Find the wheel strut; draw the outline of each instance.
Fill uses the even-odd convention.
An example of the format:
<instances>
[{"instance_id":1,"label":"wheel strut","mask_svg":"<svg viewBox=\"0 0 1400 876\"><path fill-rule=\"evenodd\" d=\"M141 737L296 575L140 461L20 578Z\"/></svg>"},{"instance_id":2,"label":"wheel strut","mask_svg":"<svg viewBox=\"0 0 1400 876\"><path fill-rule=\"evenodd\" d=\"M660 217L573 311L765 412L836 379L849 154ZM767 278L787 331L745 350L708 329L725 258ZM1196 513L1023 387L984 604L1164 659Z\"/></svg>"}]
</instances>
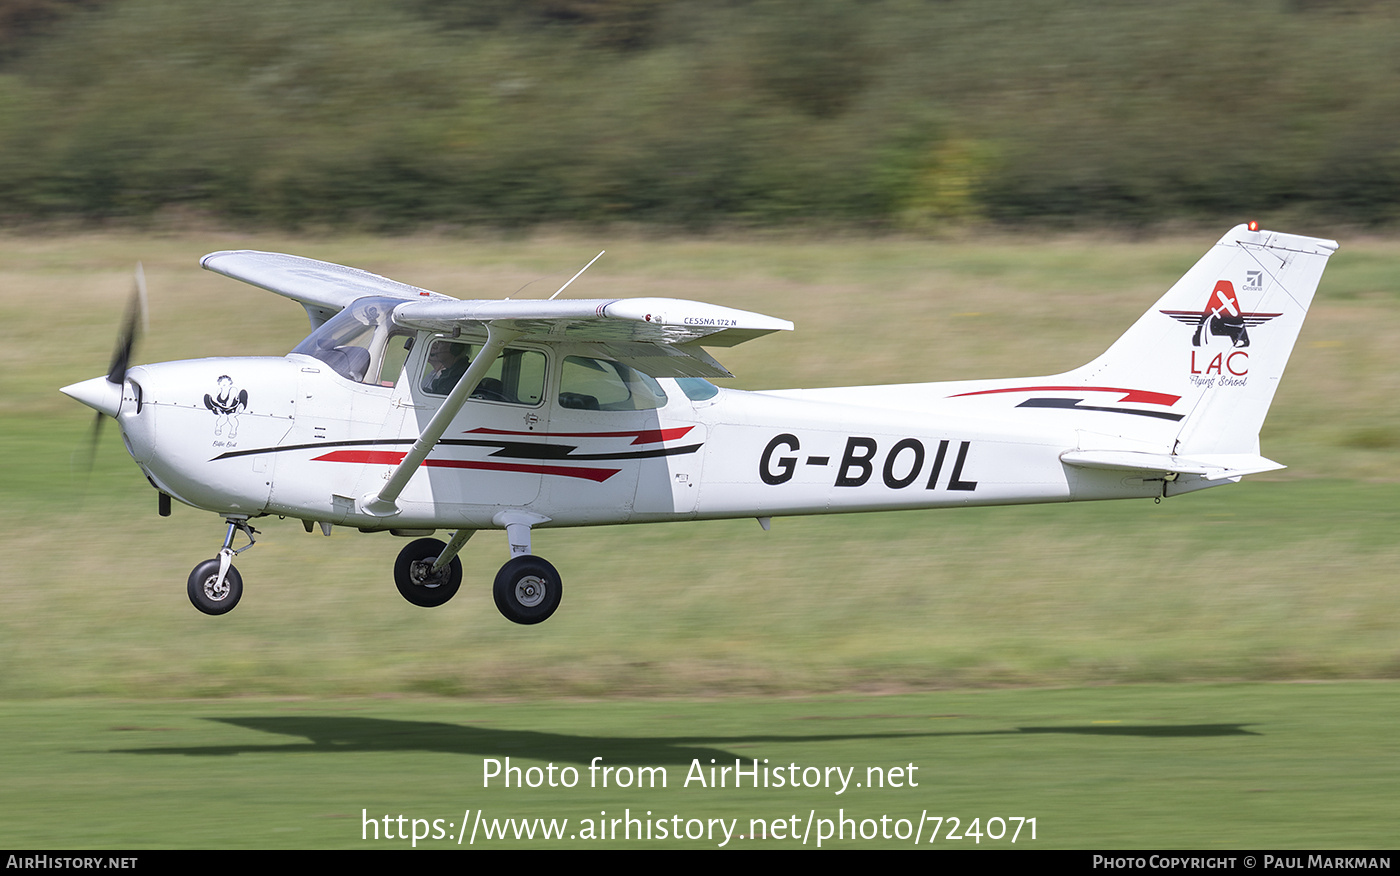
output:
<instances>
[{"instance_id":1,"label":"wheel strut","mask_svg":"<svg viewBox=\"0 0 1400 876\"><path fill-rule=\"evenodd\" d=\"M450 564L471 537L475 534L476 530L468 529L461 529L456 531L446 547L434 562L429 574L436 575L444 568Z\"/></svg>"},{"instance_id":2,"label":"wheel strut","mask_svg":"<svg viewBox=\"0 0 1400 876\"><path fill-rule=\"evenodd\" d=\"M211 615L222 615L232 610L240 600L243 586L241 577L232 563L233 557L253 546L257 531L248 525L246 516L230 516L225 519L228 527L222 547L217 557L198 564L191 573L186 587L192 604L201 612ZM239 549L232 547L236 532L241 532L248 538L249 544Z\"/></svg>"},{"instance_id":3,"label":"wheel strut","mask_svg":"<svg viewBox=\"0 0 1400 876\"><path fill-rule=\"evenodd\" d=\"M239 517L231 516L225 519L228 526L223 545L218 555L219 565L219 573L215 587L222 587L229 568L234 557L252 547L256 543L253 535L261 533L248 524L246 517ZM249 544L237 550L232 548L236 532L241 532L249 539Z\"/></svg>"}]
</instances>

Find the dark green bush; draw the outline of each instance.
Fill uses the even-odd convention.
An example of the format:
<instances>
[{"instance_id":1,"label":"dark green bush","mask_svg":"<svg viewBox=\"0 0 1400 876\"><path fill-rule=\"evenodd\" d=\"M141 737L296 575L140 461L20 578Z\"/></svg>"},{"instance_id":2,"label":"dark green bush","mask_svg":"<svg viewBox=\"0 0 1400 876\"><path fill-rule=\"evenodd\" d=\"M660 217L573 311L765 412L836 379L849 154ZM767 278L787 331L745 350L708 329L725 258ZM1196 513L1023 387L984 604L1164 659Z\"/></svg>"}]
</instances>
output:
<instances>
[{"instance_id":1,"label":"dark green bush","mask_svg":"<svg viewBox=\"0 0 1400 876\"><path fill-rule=\"evenodd\" d=\"M1133 224L1289 215L1374 225L1400 220L1400 71L1394 62L1400 15L1385 4L1266 2L1149 4L1095 0L1049 5L993 0L727 0L419 0L409 5L380 0L251 0L234 6L199 0L109 0L86 3L18 3L46 25L10 28L0 6L0 219L138 217L172 207L285 226L331 223L384 229L433 224L520 226L553 221L642 221L682 227L809 222L929 229L967 222Z\"/></svg>"}]
</instances>

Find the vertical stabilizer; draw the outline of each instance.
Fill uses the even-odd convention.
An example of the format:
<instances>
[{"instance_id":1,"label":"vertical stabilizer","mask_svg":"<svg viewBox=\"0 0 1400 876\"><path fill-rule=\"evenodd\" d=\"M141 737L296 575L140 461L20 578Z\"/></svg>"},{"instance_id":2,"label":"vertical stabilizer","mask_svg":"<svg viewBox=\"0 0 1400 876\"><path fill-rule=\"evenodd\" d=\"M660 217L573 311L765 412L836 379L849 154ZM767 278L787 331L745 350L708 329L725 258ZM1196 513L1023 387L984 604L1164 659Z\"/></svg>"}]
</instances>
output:
<instances>
[{"instance_id":1,"label":"vertical stabilizer","mask_svg":"<svg viewBox=\"0 0 1400 876\"><path fill-rule=\"evenodd\" d=\"M1183 454L1258 454L1258 434L1304 320L1328 257L1338 248L1335 241L1250 229L1242 224L1229 232L1102 356L1068 376L1089 385L1136 387L1182 397L1174 407L1186 413L1169 453Z\"/></svg>"}]
</instances>

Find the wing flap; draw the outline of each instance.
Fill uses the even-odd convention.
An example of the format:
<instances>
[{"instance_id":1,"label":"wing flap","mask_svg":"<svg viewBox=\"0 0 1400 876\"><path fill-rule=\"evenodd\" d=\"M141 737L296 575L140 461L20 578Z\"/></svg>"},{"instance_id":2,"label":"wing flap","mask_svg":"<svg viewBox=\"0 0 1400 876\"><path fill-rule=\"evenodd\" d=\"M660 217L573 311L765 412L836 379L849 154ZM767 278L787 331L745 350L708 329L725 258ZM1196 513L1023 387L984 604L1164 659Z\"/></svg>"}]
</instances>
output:
<instances>
[{"instance_id":1,"label":"wing flap","mask_svg":"<svg viewBox=\"0 0 1400 876\"><path fill-rule=\"evenodd\" d=\"M677 378L696 377L709 379L734 377L732 373L712 357L702 348L693 344L673 345L657 344L614 344L599 345L604 354L650 376Z\"/></svg>"}]
</instances>

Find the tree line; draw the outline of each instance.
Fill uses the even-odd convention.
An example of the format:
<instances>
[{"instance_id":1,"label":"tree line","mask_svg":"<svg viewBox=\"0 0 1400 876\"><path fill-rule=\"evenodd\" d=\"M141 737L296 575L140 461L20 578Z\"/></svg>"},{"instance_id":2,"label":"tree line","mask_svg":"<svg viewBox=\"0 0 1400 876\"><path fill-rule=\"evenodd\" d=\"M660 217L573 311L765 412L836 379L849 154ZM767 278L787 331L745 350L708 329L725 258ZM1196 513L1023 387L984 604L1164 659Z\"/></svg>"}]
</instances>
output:
<instances>
[{"instance_id":1,"label":"tree line","mask_svg":"<svg viewBox=\"0 0 1400 876\"><path fill-rule=\"evenodd\" d=\"M437 225L515 227L545 222L640 222L685 228L810 223L923 231L973 223L1127 225L1253 217L1282 221L1388 225L1400 211L1400 13L1371 0L1242 0L1238 3L1077 0L1056 4L979 0L283 0L3 0L0 11L0 222L138 219L184 210L232 222L394 229Z\"/></svg>"}]
</instances>

